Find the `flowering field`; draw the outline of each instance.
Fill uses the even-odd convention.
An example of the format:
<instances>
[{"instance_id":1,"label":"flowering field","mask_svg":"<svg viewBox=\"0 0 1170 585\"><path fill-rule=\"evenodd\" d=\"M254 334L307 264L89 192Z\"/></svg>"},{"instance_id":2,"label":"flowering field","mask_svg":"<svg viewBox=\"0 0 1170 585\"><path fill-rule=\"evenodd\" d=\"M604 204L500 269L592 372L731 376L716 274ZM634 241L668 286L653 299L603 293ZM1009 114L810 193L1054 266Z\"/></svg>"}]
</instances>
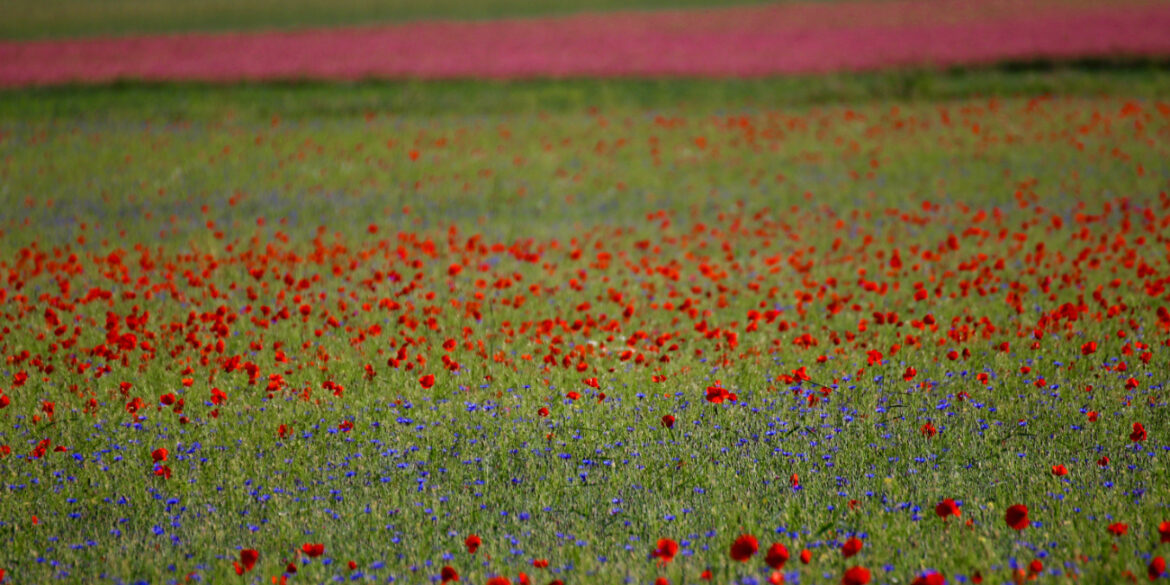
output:
<instances>
[{"instance_id":1,"label":"flowering field","mask_svg":"<svg viewBox=\"0 0 1170 585\"><path fill-rule=\"evenodd\" d=\"M1170 54L1170 1L1116 0L1106 3L1083 0L983 0L976 2L941 2L937 0L854 0L843 2L799 2L693 10L593 13L568 16L467 22L438 21L350 28L322 28L221 34L195 32L177 35L48 40L31 42L0 41L0 87L107 83L119 80L179 81L336 80L391 79L634 77L758 77L782 74L880 70L896 67L950 67L1039 60L1165 58Z\"/></svg>"},{"instance_id":2,"label":"flowering field","mask_svg":"<svg viewBox=\"0 0 1170 585\"><path fill-rule=\"evenodd\" d=\"M444 99L424 86L282 90L286 99L194 88L149 93L141 108L120 94L29 94L18 116L13 93L0 100L0 354L0 572L7 583L317 583L959 583L1144 581L1162 576L1170 531L1166 385L1170 362L1170 101L1140 96L1121 78L1111 92L904 101L885 99L763 106L731 85L709 84L707 95L646 107L626 89L605 90L597 107L455 108L444 115L407 107L354 107L351 95L417 93L418 104ZM533 104L557 104L580 84L538 86Z\"/></svg>"}]
</instances>

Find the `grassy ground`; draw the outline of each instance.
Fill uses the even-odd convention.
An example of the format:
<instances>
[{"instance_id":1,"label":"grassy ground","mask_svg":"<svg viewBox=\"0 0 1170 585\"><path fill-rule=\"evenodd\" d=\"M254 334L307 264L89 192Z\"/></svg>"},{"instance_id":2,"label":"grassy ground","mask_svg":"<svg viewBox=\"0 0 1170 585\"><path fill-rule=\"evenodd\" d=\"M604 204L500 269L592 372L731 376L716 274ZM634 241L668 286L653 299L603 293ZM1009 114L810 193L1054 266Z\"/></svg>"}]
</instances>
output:
<instances>
[{"instance_id":1,"label":"grassy ground","mask_svg":"<svg viewBox=\"0 0 1170 585\"><path fill-rule=\"evenodd\" d=\"M199 31L243 30L367 24L435 19L463 20L556 15L587 11L707 7L726 4L708 0L589 0L584 2L517 0L395 0L387 2L368 0L254 0L246 3L226 0L55 0L46 3L29 0L7 0L0 7L0 38L18 39Z\"/></svg>"},{"instance_id":2,"label":"grassy ground","mask_svg":"<svg viewBox=\"0 0 1170 585\"><path fill-rule=\"evenodd\" d=\"M846 567L866 566L880 583L906 583L926 569L999 583L1040 560L1045 580L1076 574L1085 582L1111 582L1165 552L1158 533L1168 499L1165 293L1169 126L1165 72L1153 71L900 74L814 81L490 83L115 88L0 93L0 259L4 274L0 443L11 449L0 461L0 564L17 582L184 581L267 583L297 566L289 582L360 581L429 583L449 564L472 584L525 572L536 582L696 582L705 569L719 582L759 583L770 576L761 553L745 564L729 559L728 548L742 532L785 544L794 556L782 572L789 583L839 583ZM1033 523L1017 534L1003 520L1009 505L1027 504ZM660 537L678 540L682 552L669 564L651 558ZM260 551L255 569L236 577L240 548ZM945 498L959 499L961 517L936 518L934 507ZM704 398L717 382L739 399L714 405ZM838 549L854 535L866 544L847 560ZM321 558L297 552L305 542L325 544ZM473 532L484 542L473 556L462 543ZM1143 422L1149 438L1131 442L1134 422Z\"/></svg>"}]
</instances>

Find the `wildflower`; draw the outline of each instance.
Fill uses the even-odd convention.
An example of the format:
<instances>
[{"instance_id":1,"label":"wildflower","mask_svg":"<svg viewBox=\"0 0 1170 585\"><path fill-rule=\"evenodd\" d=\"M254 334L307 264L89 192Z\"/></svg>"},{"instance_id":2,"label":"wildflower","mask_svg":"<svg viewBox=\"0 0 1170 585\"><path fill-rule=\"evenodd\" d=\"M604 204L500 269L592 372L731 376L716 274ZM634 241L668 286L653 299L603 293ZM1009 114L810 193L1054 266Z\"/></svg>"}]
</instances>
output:
<instances>
[{"instance_id":1,"label":"wildflower","mask_svg":"<svg viewBox=\"0 0 1170 585\"><path fill-rule=\"evenodd\" d=\"M1005 514L1005 521L1008 526L1015 530L1020 531L1027 527L1029 523L1027 506L1017 504L1008 508Z\"/></svg>"},{"instance_id":2,"label":"wildflower","mask_svg":"<svg viewBox=\"0 0 1170 585\"><path fill-rule=\"evenodd\" d=\"M944 519L950 516L961 517L961 510L957 503L952 499L945 499L936 505L935 511L937 516Z\"/></svg>"},{"instance_id":3,"label":"wildflower","mask_svg":"<svg viewBox=\"0 0 1170 585\"><path fill-rule=\"evenodd\" d=\"M758 542L756 538L749 534L743 534L734 541L730 548L729 554L732 559L741 562L745 562L758 551Z\"/></svg>"}]
</instances>

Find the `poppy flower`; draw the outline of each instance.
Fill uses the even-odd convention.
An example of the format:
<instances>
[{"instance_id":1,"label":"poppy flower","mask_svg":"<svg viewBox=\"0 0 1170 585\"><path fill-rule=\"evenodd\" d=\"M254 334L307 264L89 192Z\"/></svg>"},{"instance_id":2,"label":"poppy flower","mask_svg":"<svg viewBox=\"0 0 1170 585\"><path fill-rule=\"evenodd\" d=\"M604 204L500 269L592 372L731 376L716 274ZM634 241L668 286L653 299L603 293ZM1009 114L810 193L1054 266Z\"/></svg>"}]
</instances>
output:
<instances>
[{"instance_id":1,"label":"poppy flower","mask_svg":"<svg viewBox=\"0 0 1170 585\"><path fill-rule=\"evenodd\" d=\"M450 566L443 566L440 572L440 578L442 583L447 583L453 581L459 581L460 579L458 574L456 570Z\"/></svg>"},{"instance_id":2,"label":"poppy flower","mask_svg":"<svg viewBox=\"0 0 1170 585\"><path fill-rule=\"evenodd\" d=\"M356 562L352 560L349 560L347 564L348 568L352 571L356 570L358 566Z\"/></svg>"},{"instance_id":3,"label":"poppy flower","mask_svg":"<svg viewBox=\"0 0 1170 585\"><path fill-rule=\"evenodd\" d=\"M863 547L863 542L859 539L854 537L847 540L841 547L841 552L844 558L849 558L856 555Z\"/></svg>"},{"instance_id":4,"label":"poppy flower","mask_svg":"<svg viewBox=\"0 0 1170 585\"><path fill-rule=\"evenodd\" d=\"M151 452L152 460L156 463L167 460L169 454L166 448L159 448Z\"/></svg>"},{"instance_id":5,"label":"poppy flower","mask_svg":"<svg viewBox=\"0 0 1170 585\"><path fill-rule=\"evenodd\" d=\"M1097 460L1097 463L1099 467L1106 467L1108 466L1110 461L1108 457L1107 456L1103 456Z\"/></svg>"},{"instance_id":6,"label":"poppy flower","mask_svg":"<svg viewBox=\"0 0 1170 585\"><path fill-rule=\"evenodd\" d=\"M1107 527L1108 532L1115 536L1120 536L1125 535L1128 531L1128 525L1120 522L1115 522Z\"/></svg>"},{"instance_id":7,"label":"poppy flower","mask_svg":"<svg viewBox=\"0 0 1170 585\"><path fill-rule=\"evenodd\" d=\"M651 553L652 557L658 558L663 563L668 563L672 561L674 557L679 551L679 547L678 543L671 539L667 538L663 538L658 540L656 549Z\"/></svg>"},{"instance_id":8,"label":"poppy flower","mask_svg":"<svg viewBox=\"0 0 1170 585\"><path fill-rule=\"evenodd\" d=\"M1147 440L1147 432L1143 425L1139 422L1135 422L1132 426L1132 431L1129 437L1132 442L1141 442Z\"/></svg>"},{"instance_id":9,"label":"poppy flower","mask_svg":"<svg viewBox=\"0 0 1170 585\"><path fill-rule=\"evenodd\" d=\"M511 581L507 577L499 576L488 579L485 585L511 585Z\"/></svg>"},{"instance_id":10,"label":"poppy flower","mask_svg":"<svg viewBox=\"0 0 1170 585\"><path fill-rule=\"evenodd\" d=\"M810 563L812 558L811 553L808 549L803 549L800 554L800 559L802 563L806 565Z\"/></svg>"},{"instance_id":11,"label":"poppy flower","mask_svg":"<svg viewBox=\"0 0 1170 585\"><path fill-rule=\"evenodd\" d=\"M236 574L240 575L252 570L258 559L259 555L258 551L251 549L244 549L240 551L240 561L233 564Z\"/></svg>"},{"instance_id":12,"label":"poppy flower","mask_svg":"<svg viewBox=\"0 0 1170 585\"><path fill-rule=\"evenodd\" d=\"M1008 526L1017 531L1021 531L1029 525L1028 510L1026 506L1018 504L1008 508L1005 514L1005 521Z\"/></svg>"},{"instance_id":13,"label":"poppy flower","mask_svg":"<svg viewBox=\"0 0 1170 585\"><path fill-rule=\"evenodd\" d=\"M929 439L934 437L938 432L936 428L932 423L928 422L920 427L920 433L925 437Z\"/></svg>"},{"instance_id":14,"label":"poppy flower","mask_svg":"<svg viewBox=\"0 0 1170 585\"><path fill-rule=\"evenodd\" d=\"M950 516L961 517L961 510L957 503L952 499L945 499L936 505L935 511L937 516L944 519Z\"/></svg>"},{"instance_id":15,"label":"poppy flower","mask_svg":"<svg viewBox=\"0 0 1170 585\"><path fill-rule=\"evenodd\" d=\"M1089 421L1090 422L1096 422L1099 418L1099 413L1095 411L1090 411L1087 413L1087 417Z\"/></svg>"},{"instance_id":16,"label":"poppy flower","mask_svg":"<svg viewBox=\"0 0 1170 585\"><path fill-rule=\"evenodd\" d=\"M1160 543L1165 543L1170 542L1170 521L1163 521L1158 525L1158 529L1160 537Z\"/></svg>"},{"instance_id":17,"label":"poppy flower","mask_svg":"<svg viewBox=\"0 0 1170 585\"><path fill-rule=\"evenodd\" d=\"M430 374L426 374L419 378L419 384L425 389L429 389L433 387L435 383L435 379L434 375Z\"/></svg>"},{"instance_id":18,"label":"poppy flower","mask_svg":"<svg viewBox=\"0 0 1170 585\"><path fill-rule=\"evenodd\" d=\"M668 429L672 429L674 425L676 420L674 416L668 414L663 416L661 420L662 425Z\"/></svg>"},{"instance_id":19,"label":"poppy flower","mask_svg":"<svg viewBox=\"0 0 1170 585\"><path fill-rule=\"evenodd\" d=\"M864 567L860 566L856 566L846 570L843 575L841 583L844 585L867 585L871 579L870 571Z\"/></svg>"},{"instance_id":20,"label":"poppy flower","mask_svg":"<svg viewBox=\"0 0 1170 585\"><path fill-rule=\"evenodd\" d=\"M913 366L908 366L904 372L903 377L904 381L910 381L917 375L917 371Z\"/></svg>"},{"instance_id":21,"label":"poppy flower","mask_svg":"<svg viewBox=\"0 0 1170 585\"><path fill-rule=\"evenodd\" d=\"M701 580L711 580L712 578L712 574L710 570L709 569L705 569L705 570L701 572L700 577Z\"/></svg>"},{"instance_id":22,"label":"poppy flower","mask_svg":"<svg viewBox=\"0 0 1170 585\"><path fill-rule=\"evenodd\" d=\"M1038 559L1034 559L1029 565L1029 572L1035 575L1040 574L1043 570L1043 563Z\"/></svg>"},{"instance_id":23,"label":"poppy flower","mask_svg":"<svg viewBox=\"0 0 1170 585\"><path fill-rule=\"evenodd\" d=\"M781 570L789 559L789 552L783 543L773 543L769 548L765 556L765 561L768 566L775 570Z\"/></svg>"},{"instance_id":24,"label":"poppy flower","mask_svg":"<svg viewBox=\"0 0 1170 585\"><path fill-rule=\"evenodd\" d=\"M1159 556L1151 560L1148 566L1147 572L1148 578L1151 581L1156 580L1166 573L1166 562L1163 557Z\"/></svg>"},{"instance_id":25,"label":"poppy flower","mask_svg":"<svg viewBox=\"0 0 1170 585\"><path fill-rule=\"evenodd\" d=\"M1051 471L1054 476L1060 477L1064 476L1068 474L1067 468L1063 465L1055 465L1051 467Z\"/></svg>"},{"instance_id":26,"label":"poppy flower","mask_svg":"<svg viewBox=\"0 0 1170 585\"><path fill-rule=\"evenodd\" d=\"M541 407L538 411L538 415L541 417L548 417L550 413L549 409L546 407Z\"/></svg>"},{"instance_id":27,"label":"poppy flower","mask_svg":"<svg viewBox=\"0 0 1170 585\"><path fill-rule=\"evenodd\" d=\"M770 573L768 581L771 585L783 585L785 582L784 574L777 570L775 570Z\"/></svg>"},{"instance_id":28,"label":"poppy flower","mask_svg":"<svg viewBox=\"0 0 1170 585\"><path fill-rule=\"evenodd\" d=\"M654 585L670 585L670 581L665 577L659 577L654 581Z\"/></svg>"},{"instance_id":29,"label":"poppy flower","mask_svg":"<svg viewBox=\"0 0 1170 585\"><path fill-rule=\"evenodd\" d=\"M942 573L936 572L931 573L919 576L912 581L910 585L945 585L946 581L945 577Z\"/></svg>"},{"instance_id":30,"label":"poppy flower","mask_svg":"<svg viewBox=\"0 0 1170 585\"><path fill-rule=\"evenodd\" d=\"M482 543L481 538L473 533L466 538L464 542L465 546L470 554L475 554L477 550Z\"/></svg>"},{"instance_id":31,"label":"poppy flower","mask_svg":"<svg viewBox=\"0 0 1170 585\"><path fill-rule=\"evenodd\" d=\"M306 543L302 545L301 550L304 554L312 558L321 556L324 551L324 545L321 543Z\"/></svg>"},{"instance_id":32,"label":"poppy flower","mask_svg":"<svg viewBox=\"0 0 1170 585\"><path fill-rule=\"evenodd\" d=\"M154 475L160 477L164 479L170 479L172 476L172 470L166 465L160 465L153 470Z\"/></svg>"},{"instance_id":33,"label":"poppy flower","mask_svg":"<svg viewBox=\"0 0 1170 585\"><path fill-rule=\"evenodd\" d=\"M295 574L298 570L294 562L289 562L286 566L284 572L290 574Z\"/></svg>"},{"instance_id":34,"label":"poppy flower","mask_svg":"<svg viewBox=\"0 0 1170 585\"><path fill-rule=\"evenodd\" d=\"M734 541L730 547L729 554L732 559L741 562L745 562L758 551L758 542L756 538L749 534L743 534Z\"/></svg>"}]
</instances>

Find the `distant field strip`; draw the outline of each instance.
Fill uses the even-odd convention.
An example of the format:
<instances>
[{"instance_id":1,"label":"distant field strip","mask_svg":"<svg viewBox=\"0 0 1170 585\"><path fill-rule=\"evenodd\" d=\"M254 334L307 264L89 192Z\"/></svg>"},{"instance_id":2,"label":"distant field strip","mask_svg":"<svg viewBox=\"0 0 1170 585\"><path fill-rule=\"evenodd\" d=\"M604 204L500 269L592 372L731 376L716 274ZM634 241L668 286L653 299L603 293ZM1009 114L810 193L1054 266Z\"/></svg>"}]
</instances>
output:
<instances>
[{"instance_id":1,"label":"distant field strip","mask_svg":"<svg viewBox=\"0 0 1170 585\"><path fill-rule=\"evenodd\" d=\"M782 74L967 65L1024 60L1170 56L1170 2L1126 1L1103 6L1090 3L1035 0L963 3L928 0L901 0L885 2L798 3L703 10L613 13L473 22L442 21L360 28L20 42L0 42L0 87L107 83L120 80L224 82L303 79L352 80L376 78L399 79L622 77L759 77Z\"/></svg>"}]
</instances>

